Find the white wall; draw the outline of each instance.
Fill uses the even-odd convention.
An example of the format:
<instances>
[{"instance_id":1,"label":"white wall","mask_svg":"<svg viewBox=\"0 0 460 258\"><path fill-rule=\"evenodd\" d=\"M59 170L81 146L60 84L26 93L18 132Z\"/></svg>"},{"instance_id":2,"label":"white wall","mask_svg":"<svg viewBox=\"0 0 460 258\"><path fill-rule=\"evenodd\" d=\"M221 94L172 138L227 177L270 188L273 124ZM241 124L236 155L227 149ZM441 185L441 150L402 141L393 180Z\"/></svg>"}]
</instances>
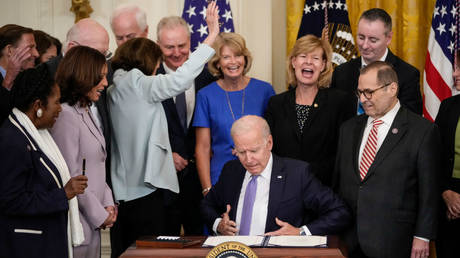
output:
<instances>
[{"instance_id":1,"label":"white wall","mask_svg":"<svg viewBox=\"0 0 460 258\"><path fill-rule=\"evenodd\" d=\"M285 87L285 70L286 34L285 29L286 25L286 9L284 0L230 0L236 32L241 34L245 37L248 46L254 57L254 62L249 75L273 83L277 92L283 91ZM67 30L74 24L74 14L70 12L71 0L2 0L0 15L0 26L11 23L42 30L64 41ZM156 40L156 25L162 17L170 15L182 15L184 0L90 0L93 11L91 17L99 22L108 30L110 37L110 49L115 51L116 45L109 24L109 18L113 9L120 4L129 2L140 6L146 10L149 27L149 38Z\"/></svg>"}]
</instances>

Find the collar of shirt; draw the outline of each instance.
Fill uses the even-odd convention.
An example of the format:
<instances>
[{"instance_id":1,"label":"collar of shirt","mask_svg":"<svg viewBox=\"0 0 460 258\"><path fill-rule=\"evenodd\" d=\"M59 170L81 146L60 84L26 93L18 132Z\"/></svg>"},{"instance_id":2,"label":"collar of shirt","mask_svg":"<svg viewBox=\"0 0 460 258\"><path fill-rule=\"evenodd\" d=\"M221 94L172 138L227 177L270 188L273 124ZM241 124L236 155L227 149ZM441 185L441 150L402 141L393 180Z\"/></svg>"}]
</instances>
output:
<instances>
[{"instance_id":1,"label":"collar of shirt","mask_svg":"<svg viewBox=\"0 0 460 258\"><path fill-rule=\"evenodd\" d=\"M380 61L385 61L386 58L388 54L388 48L386 48L386 50L384 54L379 60ZM368 65L364 60L364 59L361 55L361 68L362 68Z\"/></svg>"},{"instance_id":2,"label":"collar of shirt","mask_svg":"<svg viewBox=\"0 0 460 258\"><path fill-rule=\"evenodd\" d=\"M250 231L250 235L262 235L265 233L265 229L268 211L268 205L270 186L271 177L273 164L273 158L271 153L269 160L265 168L262 172L257 179L257 190L253 208L252 218L251 222ZM236 222L238 228L240 227L245 191L246 193L246 188L251 178L252 174L246 171L241 190L238 202L235 222Z\"/></svg>"},{"instance_id":3,"label":"collar of shirt","mask_svg":"<svg viewBox=\"0 0 460 258\"><path fill-rule=\"evenodd\" d=\"M387 135L390 128L400 107L400 105L399 101L398 101L393 108L382 117L377 120L383 120L383 124L378 127L377 140L377 146L376 150L378 151ZM373 123L372 123L375 119L371 117L368 117L367 123L363 134L362 141L360 146L359 157L359 162L361 162L362 155L366 143L373 125Z\"/></svg>"},{"instance_id":4,"label":"collar of shirt","mask_svg":"<svg viewBox=\"0 0 460 258\"><path fill-rule=\"evenodd\" d=\"M0 72L3 78L5 78L6 74L6 70L1 66L0 67Z\"/></svg>"}]
</instances>

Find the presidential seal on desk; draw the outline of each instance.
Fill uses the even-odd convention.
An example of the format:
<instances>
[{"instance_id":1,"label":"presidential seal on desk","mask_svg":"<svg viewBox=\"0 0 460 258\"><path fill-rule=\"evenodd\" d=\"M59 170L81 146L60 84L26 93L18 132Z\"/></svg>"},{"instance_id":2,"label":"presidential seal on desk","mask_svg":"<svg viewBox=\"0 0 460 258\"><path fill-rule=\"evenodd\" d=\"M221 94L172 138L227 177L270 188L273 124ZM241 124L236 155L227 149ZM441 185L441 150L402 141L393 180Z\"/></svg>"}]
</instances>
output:
<instances>
[{"instance_id":1,"label":"presidential seal on desk","mask_svg":"<svg viewBox=\"0 0 460 258\"><path fill-rule=\"evenodd\" d=\"M255 258L259 257L252 251L252 249L245 245L239 242L225 242L216 246L207 254L206 258Z\"/></svg>"}]
</instances>

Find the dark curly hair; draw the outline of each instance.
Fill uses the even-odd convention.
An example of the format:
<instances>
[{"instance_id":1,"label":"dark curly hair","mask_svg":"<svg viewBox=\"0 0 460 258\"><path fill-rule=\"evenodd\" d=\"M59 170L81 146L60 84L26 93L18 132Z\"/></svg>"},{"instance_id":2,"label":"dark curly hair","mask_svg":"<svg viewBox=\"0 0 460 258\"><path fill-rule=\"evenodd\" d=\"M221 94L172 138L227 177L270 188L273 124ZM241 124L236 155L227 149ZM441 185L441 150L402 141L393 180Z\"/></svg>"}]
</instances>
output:
<instances>
[{"instance_id":1,"label":"dark curly hair","mask_svg":"<svg viewBox=\"0 0 460 258\"><path fill-rule=\"evenodd\" d=\"M14 81L14 84L11 91L11 101L12 107L16 107L24 113L31 108L33 104L36 100L40 100L46 108L47 104L47 100L52 91L54 84L53 78L45 64L40 65L23 71L18 74Z\"/></svg>"},{"instance_id":2,"label":"dark curly hair","mask_svg":"<svg viewBox=\"0 0 460 258\"><path fill-rule=\"evenodd\" d=\"M103 79L101 72L106 62L105 56L95 49L85 46L76 46L67 51L64 57L59 64L55 79L61 90L61 103L67 102L71 106L77 104L75 103L80 102L81 106L87 106L91 104L91 102L87 96L91 89L97 85Z\"/></svg>"},{"instance_id":3,"label":"dark curly hair","mask_svg":"<svg viewBox=\"0 0 460 258\"><path fill-rule=\"evenodd\" d=\"M160 48L156 43L151 40L144 38L133 38L124 43L117 49L113 58L112 59L112 67L115 72L118 69L122 69L128 71L134 68L136 68L146 75L152 75L157 65L161 60L162 52Z\"/></svg>"}]
</instances>

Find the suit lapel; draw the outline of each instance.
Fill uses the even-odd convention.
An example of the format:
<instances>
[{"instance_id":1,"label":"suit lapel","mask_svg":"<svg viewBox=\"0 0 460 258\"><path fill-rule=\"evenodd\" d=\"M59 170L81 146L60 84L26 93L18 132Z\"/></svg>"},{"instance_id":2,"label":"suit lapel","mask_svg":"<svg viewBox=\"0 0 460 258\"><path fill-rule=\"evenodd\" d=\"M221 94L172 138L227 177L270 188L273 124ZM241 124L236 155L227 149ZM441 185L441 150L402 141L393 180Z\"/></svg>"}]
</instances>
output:
<instances>
[{"instance_id":1,"label":"suit lapel","mask_svg":"<svg viewBox=\"0 0 460 258\"><path fill-rule=\"evenodd\" d=\"M273 161L271 177L270 184L269 196L267 217L266 226L265 225L266 230L273 228L275 228L275 217L277 213L278 208L281 201L281 196L283 196L284 189L286 176L286 171L284 171L284 165L279 159L276 155L272 155L273 157Z\"/></svg>"},{"instance_id":2,"label":"suit lapel","mask_svg":"<svg viewBox=\"0 0 460 258\"><path fill-rule=\"evenodd\" d=\"M367 115L361 115L356 122L356 124L354 128L352 137L353 137L352 143L353 143L352 149L353 153L353 168L354 174L360 183L361 179L359 169L359 153L365 128L367 123L368 117Z\"/></svg>"},{"instance_id":3,"label":"suit lapel","mask_svg":"<svg viewBox=\"0 0 460 258\"><path fill-rule=\"evenodd\" d=\"M229 216L231 220L236 221L236 213L239 203L238 204L240 194L241 192L243 182L245 177L246 171L246 170L239 161L235 177L236 182L235 183L233 194L230 201L231 208Z\"/></svg>"},{"instance_id":4,"label":"suit lapel","mask_svg":"<svg viewBox=\"0 0 460 258\"><path fill-rule=\"evenodd\" d=\"M319 90L310 109L309 117L307 119L304 125L303 130L303 135L310 135L307 133L311 126L314 122L313 122L323 105L326 101L327 97L325 91L323 90Z\"/></svg>"},{"instance_id":5,"label":"suit lapel","mask_svg":"<svg viewBox=\"0 0 460 258\"><path fill-rule=\"evenodd\" d=\"M375 157L373 162L370 167L366 176L363 181L367 180L371 176L372 176L376 169L393 149L398 145L398 143L407 132L407 111L401 107L396 116L384 140Z\"/></svg>"},{"instance_id":6,"label":"suit lapel","mask_svg":"<svg viewBox=\"0 0 460 258\"><path fill-rule=\"evenodd\" d=\"M77 113L80 114L84 123L99 142L101 145L105 153L105 141L103 135L103 134L100 129L96 124L91 114L89 109L87 112L86 108L80 107L80 103L77 103L74 107Z\"/></svg>"},{"instance_id":7,"label":"suit lapel","mask_svg":"<svg viewBox=\"0 0 460 258\"><path fill-rule=\"evenodd\" d=\"M294 124L296 126L291 127L291 129L296 136L298 141L300 141L301 136L300 131L297 120L296 104L295 99L295 88L292 89L291 88L287 96L288 104L284 106L285 111L284 114L286 114L290 124Z\"/></svg>"}]
</instances>

